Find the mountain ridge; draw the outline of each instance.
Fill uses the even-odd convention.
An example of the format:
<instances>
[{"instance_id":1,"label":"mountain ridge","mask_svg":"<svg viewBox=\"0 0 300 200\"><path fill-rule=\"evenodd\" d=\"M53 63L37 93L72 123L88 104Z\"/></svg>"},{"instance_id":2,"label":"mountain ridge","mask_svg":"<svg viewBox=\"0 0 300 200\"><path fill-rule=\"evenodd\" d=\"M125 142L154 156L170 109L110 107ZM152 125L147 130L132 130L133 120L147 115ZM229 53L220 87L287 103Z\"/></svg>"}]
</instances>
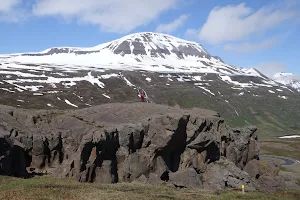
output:
<instances>
[{"instance_id":1,"label":"mountain ridge","mask_svg":"<svg viewBox=\"0 0 300 200\"><path fill-rule=\"evenodd\" d=\"M292 73L281 72L276 74L275 74L273 79L277 82L278 82L285 85L289 86L295 89L299 92L300 92L300 76L298 75L296 75Z\"/></svg>"},{"instance_id":2,"label":"mountain ridge","mask_svg":"<svg viewBox=\"0 0 300 200\"><path fill-rule=\"evenodd\" d=\"M178 38L168 34L149 32L140 32L131 34L112 41L97 45L93 47L52 47L40 52L34 52L11 54L5 54L10 57L13 62L15 57L17 62L26 62L26 57L44 57L41 62L36 59L28 59L27 62L38 63L49 62L52 64L77 64L71 61L88 54L91 55L97 55L98 58L108 58L108 62L98 61L96 57L91 56L78 62L79 64L84 65L92 60L97 60L86 65L99 65L103 64L106 68L117 69L116 65L137 65L133 70L142 70L166 72L193 72L216 73L223 73L227 70L227 75L237 75L236 73L245 75L258 76L268 79L267 77L256 69L242 68L226 64L219 56L211 56L203 46L199 43ZM280 83L294 88L298 91L300 91L300 86L290 83L292 81L281 81L278 79L274 78L272 79ZM173 65L186 65L194 65L193 69L187 67L177 68ZM58 56L63 54L64 58L61 60L57 59ZM146 65L151 66L147 68L139 66L140 65ZM102 53L108 49L112 52L109 53ZM179 64L170 62L171 60L180 62ZM119 56L114 58L111 54L112 53ZM160 65L160 67L152 69L155 65ZM118 67L122 70L126 70L126 67ZM113 63L111 60L118 60L118 62ZM177 61L174 57L174 53L177 57ZM47 60L45 57L52 57ZM21 57L25 59L17 59ZM187 63L181 62L182 60ZM71 54L76 56L70 56ZM215 68L211 70L214 66Z\"/></svg>"},{"instance_id":3,"label":"mountain ridge","mask_svg":"<svg viewBox=\"0 0 300 200\"><path fill-rule=\"evenodd\" d=\"M38 64L47 63L60 65L65 64L88 66L95 66L99 68L105 68L125 70L130 68L128 66L132 66L133 70L139 70L167 72L193 72L216 73L224 73L229 75L244 74L244 69L226 64L222 59L217 56L212 56L198 43L181 39L170 35L150 32L143 32L141 33L131 34L115 40L89 48L69 47L58 47L50 48L40 52L32 53L13 54L7 59L9 62L32 63ZM128 65L125 67L121 67L121 65Z\"/></svg>"}]
</instances>

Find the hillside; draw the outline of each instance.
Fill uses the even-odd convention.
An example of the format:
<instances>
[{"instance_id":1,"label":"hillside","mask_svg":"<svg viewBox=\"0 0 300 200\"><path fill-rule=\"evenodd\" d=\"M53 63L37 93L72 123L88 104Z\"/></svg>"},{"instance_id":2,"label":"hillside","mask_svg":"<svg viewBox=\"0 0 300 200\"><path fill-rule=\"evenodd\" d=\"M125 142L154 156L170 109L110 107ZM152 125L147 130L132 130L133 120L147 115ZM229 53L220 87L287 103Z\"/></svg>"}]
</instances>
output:
<instances>
[{"instance_id":1,"label":"hillside","mask_svg":"<svg viewBox=\"0 0 300 200\"><path fill-rule=\"evenodd\" d=\"M105 103L128 102L139 102L138 93L143 90L147 92L149 101L173 106L178 105L185 108L196 106L215 110L228 119L230 126L239 126L253 123L259 127L263 137L275 137L288 134L299 133L300 127L299 121L300 113L300 94L291 82L283 82L279 83L265 76L255 69L246 69L233 66L226 63L219 57L210 55L200 44L180 39L169 35L154 33L135 33L113 41L90 48L81 48L61 47L51 48L41 52L24 53L9 55L0 55L0 104L8 105L23 108L46 109L73 109L89 107Z\"/></svg>"}]
</instances>

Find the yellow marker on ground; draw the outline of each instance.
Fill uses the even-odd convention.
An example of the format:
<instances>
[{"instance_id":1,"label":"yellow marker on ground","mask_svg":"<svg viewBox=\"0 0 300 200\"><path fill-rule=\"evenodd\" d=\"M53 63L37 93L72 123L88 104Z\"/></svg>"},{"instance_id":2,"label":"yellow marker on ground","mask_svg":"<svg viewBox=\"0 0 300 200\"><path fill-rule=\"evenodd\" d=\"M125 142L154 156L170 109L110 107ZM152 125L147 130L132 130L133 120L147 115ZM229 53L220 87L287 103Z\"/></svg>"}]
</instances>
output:
<instances>
[{"instance_id":1,"label":"yellow marker on ground","mask_svg":"<svg viewBox=\"0 0 300 200\"><path fill-rule=\"evenodd\" d=\"M245 189L244 191L245 187L244 184L243 186L242 184L242 192L244 195Z\"/></svg>"}]
</instances>

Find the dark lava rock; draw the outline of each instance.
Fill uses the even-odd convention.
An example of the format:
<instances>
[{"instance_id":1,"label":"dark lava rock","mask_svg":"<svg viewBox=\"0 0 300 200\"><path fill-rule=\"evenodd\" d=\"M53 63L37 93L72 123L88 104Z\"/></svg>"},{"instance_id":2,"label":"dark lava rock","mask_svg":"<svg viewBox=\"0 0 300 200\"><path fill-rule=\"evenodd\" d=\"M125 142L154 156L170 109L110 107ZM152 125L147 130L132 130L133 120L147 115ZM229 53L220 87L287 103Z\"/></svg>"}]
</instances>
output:
<instances>
[{"instance_id":1,"label":"dark lava rock","mask_svg":"<svg viewBox=\"0 0 300 200\"><path fill-rule=\"evenodd\" d=\"M0 107L1 122L0 127L0 174L27 178L29 173L38 173L61 177L73 177L81 182L114 183L122 181L135 181L146 183L172 185L178 187L187 187L213 189L240 188L243 183L251 190L255 189L248 173L241 170L245 166L250 165L251 161L257 159L259 147L255 133L256 128L252 126L233 130L228 129L220 115L213 111L202 109L194 109L188 110L160 105L143 103L133 104L108 104L80 110L68 111L27 110L4 106ZM265 183L269 185L270 180L264 177Z\"/></svg>"}]
</instances>

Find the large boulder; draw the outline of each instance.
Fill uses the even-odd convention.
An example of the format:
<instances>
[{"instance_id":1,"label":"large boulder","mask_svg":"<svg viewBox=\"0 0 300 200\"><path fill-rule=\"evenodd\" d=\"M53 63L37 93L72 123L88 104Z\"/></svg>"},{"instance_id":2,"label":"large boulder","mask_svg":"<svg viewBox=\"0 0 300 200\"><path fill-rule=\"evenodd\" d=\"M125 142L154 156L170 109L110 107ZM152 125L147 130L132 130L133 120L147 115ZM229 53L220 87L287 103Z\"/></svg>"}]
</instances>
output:
<instances>
[{"instance_id":1,"label":"large boulder","mask_svg":"<svg viewBox=\"0 0 300 200\"><path fill-rule=\"evenodd\" d=\"M124 175L124 179L127 180L131 180L131 181L136 179L143 175L148 174L150 170L151 163L151 157L150 159L151 153L150 155L145 152L141 151L143 152L137 152L129 155L127 159L125 160L124 165L124 171L125 171Z\"/></svg>"},{"instance_id":2,"label":"large boulder","mask_svg":"<svg viewBox=\"0 0 300 200\"><path fill-rule=\"evenodd\" d=\"M192 168L189 168L182 171L177 171L179 172L172 173L169 175L169 179L172 184L177 187L184 188L204 188L200 179L200 175Z\"/></svg>"},{"instance_id":3,"label":"large boulder","mask_svg":"<svg viewBox=\"0 0 300 200\"><path fill-rule=\"evenodd\" d=\"M272 176L262 175L257 181L256 179L255 185L256 189L261 192L274 192L279 190L283 190L286 188L284 178L280 176Z\"/></svg>"},{"instance_id":4,"label":"large boulder","mask_svg":"<svg viewBox=\"0 0 300 200\"><path fill-rule=\"evenodd\" d=\"M278 190L287 189L296 190L300 189L300 188L297 183L297 179L293 176L288 174L282 173L280 173L280 166L279 162L271 160L253 160L249 162L248 162L246 166L244 167L244 171L245 171L251 176L254 183L255 187L258 191L267 192L273 192Z\"/></svg>"},{"instance_id":5,"label":"large boulder","mask_svg":"<svg viewBox=\"0 0 300 200\"><path fill-rule=\"evenodd\" d=\"M258 159L259 155L260 145L259 147L258 139L256 134L257 128L254 126L249 126L247 127L234 129L229 132L230 133L225 146L225 154L227 158L233 162L239 167L243 169L246 164L250 161L254 159Z\"/></svg>"},{"instance_id":6,"label":"large boulder","mask_svg":"<svg viewBox=\"0 0 300 200\"><path fill-rule=\"evenodd\" d=\"M233 189L237 189L243 187L241 186L245 184L246 190L251 191L255 190L254 186L252 183L250 175L247 173L238 168L234 163L226 159L223 158L218 161L214 163L212 163L207 166L207 170L204 172L203 177L203 184L205 189L214 190L218 190L230 188Z\"/></svg>"},{"instance_id":7,"label":"large boulder","mask_svg":"<svg viewBox=\"0 0 300 200\"><path fill-rule=\"evenodd\" d=\"M91 182L96 182L109 184L110 183L114 183L118 182L118 179L116 167L116 161L112 160L104 160L99 168L99 166L93 166L92 173Z\"/></svg>"},{"instance_id":8,"label":"large boulder","mask_svg":"<svg viewBox=\"0 0 300 200\"><path fill-rule=\"evenodd\" d=\"M261 175L262 176L271 176L273 177L278 176L280 169L280 165L278 162L270 160L253 160L249 162L246 165L243 170L247 172L252 178L259 179Z\"/></svg>"},{"instance_id":9,"label":"large boulder","mask_svg":"<svg viewBox=\"0 0 300 200\"><path fill-rule=\"evenodd\" d=\"M199 153L196 149L192 149L188 148L182 153L181 158L180 170L183 170L189 168L193 168L199 173L203 173L206 169L208 162L206 159L207 157L207 151L203 151Z\"/></svg>"}]
</instances>

